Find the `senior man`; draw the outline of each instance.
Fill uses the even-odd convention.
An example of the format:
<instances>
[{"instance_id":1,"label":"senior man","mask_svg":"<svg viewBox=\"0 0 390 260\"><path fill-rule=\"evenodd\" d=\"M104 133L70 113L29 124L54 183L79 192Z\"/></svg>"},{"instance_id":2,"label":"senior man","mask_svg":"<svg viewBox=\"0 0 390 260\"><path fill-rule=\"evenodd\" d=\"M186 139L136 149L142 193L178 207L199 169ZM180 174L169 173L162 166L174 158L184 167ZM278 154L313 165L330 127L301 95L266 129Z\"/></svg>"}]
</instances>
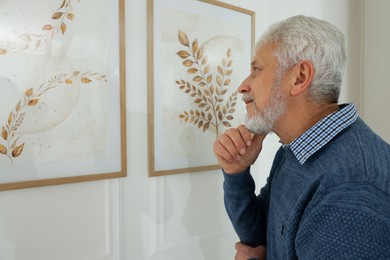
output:
<instances>
[{"instance_id":1,"label":"senior man","mask_svg":"<svg viewBox=\"0 0 390 260\"><path fill-rule=\"evenodd\" d=\"M240 241L236 246L236 260L263 259L390 259L390 146L370 129L359 117L354 104L339 104L338 100L346 58L344 35L333 25L317 18L295 15L272 26L257 42L251 64L251 72L238 89L246 104L247 114L244 125L228 130L214 142L214 152L223 170L224 178L225 206ZM250 167L261 153L263 140L272 131L280 138L281 146L275 156L269 177L259 194L255 194L255 183L250 172Z\"/></svg>"}]
</instances>

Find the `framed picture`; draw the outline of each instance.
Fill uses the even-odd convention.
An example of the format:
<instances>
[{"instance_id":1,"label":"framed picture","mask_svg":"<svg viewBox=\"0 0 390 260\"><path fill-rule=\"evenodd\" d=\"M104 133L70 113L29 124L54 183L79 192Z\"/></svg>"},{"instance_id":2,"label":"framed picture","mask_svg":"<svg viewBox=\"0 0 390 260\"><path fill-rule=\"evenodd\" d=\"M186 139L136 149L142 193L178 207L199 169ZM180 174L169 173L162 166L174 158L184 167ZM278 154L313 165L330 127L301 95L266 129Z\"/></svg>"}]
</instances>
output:
<instances>
[{"instance_id":1,"label":"framed picture","mask_svg":"<svg viewBox=\"0 0 390 260\"><path fill-rule=\"evenodd\" d=\"M211 170L219 168L213 152L213 144L218 135L224 132L227 128L241 124L245 111L245 107L240 100L237 89L242 81L249 73L251 58L251 52L254 42L254 30L255 14L251 11L217 1L177 0L148 0L148 121L149 177Z\"/></svg>"},{"instance_id":2,"label":"framed picture","mask_svg":"<svg viewBox=\"0 0 390 260\"><path fill-rule=\"evenodd\" d=\"M126 176L125 72L124 23L124 0L84 0L80 1L64 0L15 0L0 2L0 87L0 190L7 190L121 177Z\"/></svg>"}]
</instances>

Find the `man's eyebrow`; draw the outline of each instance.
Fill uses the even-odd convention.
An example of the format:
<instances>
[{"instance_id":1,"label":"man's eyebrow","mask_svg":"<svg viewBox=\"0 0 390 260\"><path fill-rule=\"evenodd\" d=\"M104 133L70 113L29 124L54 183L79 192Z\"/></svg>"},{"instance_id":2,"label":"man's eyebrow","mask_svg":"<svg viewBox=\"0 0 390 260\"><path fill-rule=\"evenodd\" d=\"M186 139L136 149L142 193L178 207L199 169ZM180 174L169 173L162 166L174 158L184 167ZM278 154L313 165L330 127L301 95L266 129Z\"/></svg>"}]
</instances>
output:
<instances>
[{"instance_id":1,"label":"man's eyebrow","mask_svg":"<svg viewBox=\"0 0 390 260\"><path fill-rule=\"evenodd\" d=\"M259 66L260 62L256 61L258 60L253 60L251 63L252 68L254 66Z\"/></svg>"}]
</instances>

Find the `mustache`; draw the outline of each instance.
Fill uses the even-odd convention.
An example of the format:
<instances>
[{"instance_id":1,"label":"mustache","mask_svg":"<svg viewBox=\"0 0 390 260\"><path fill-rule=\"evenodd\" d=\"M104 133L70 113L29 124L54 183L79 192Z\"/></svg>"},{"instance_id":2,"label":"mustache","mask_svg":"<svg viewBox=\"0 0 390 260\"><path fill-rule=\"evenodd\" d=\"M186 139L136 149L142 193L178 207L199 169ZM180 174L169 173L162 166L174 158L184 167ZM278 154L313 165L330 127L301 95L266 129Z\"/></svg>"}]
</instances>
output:
<instances>
[{"instance_id":1,"label":"mustache","mask_svg":"<svg viewBox=\"0 0 390 260\"><path fill-rule=\"evenodd\" d=\"M252 96L248 94L245 94L242 96L242 100L246 103L253 101L254 101L254 100L253 96Z\"/></svg>"}]
</instances>

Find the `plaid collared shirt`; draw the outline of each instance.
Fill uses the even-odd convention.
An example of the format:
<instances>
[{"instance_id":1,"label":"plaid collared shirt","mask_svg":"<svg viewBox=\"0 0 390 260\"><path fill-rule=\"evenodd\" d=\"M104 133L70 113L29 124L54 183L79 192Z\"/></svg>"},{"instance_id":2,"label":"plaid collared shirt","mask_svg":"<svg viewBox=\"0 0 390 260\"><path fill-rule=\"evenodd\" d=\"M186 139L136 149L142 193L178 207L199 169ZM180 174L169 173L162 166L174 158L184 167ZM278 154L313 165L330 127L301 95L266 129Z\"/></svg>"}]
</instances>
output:
<instances>
[{"instance_id":1,"label":"plaid collared shirt","mask_svg":"<svg viewBox=\"0 0 390 260\"><path fill-rule=\"evenodd\" d=\"M348 104L344 105L341 105L339 110L329 115L318 122L312 127L307 131L296 139L289 145L288 145L301 165L305 163L308 158L320 149L339 133L354 122L355 122L358 117L357 108L352 104Z\"/></svg>"}]
</instances>

